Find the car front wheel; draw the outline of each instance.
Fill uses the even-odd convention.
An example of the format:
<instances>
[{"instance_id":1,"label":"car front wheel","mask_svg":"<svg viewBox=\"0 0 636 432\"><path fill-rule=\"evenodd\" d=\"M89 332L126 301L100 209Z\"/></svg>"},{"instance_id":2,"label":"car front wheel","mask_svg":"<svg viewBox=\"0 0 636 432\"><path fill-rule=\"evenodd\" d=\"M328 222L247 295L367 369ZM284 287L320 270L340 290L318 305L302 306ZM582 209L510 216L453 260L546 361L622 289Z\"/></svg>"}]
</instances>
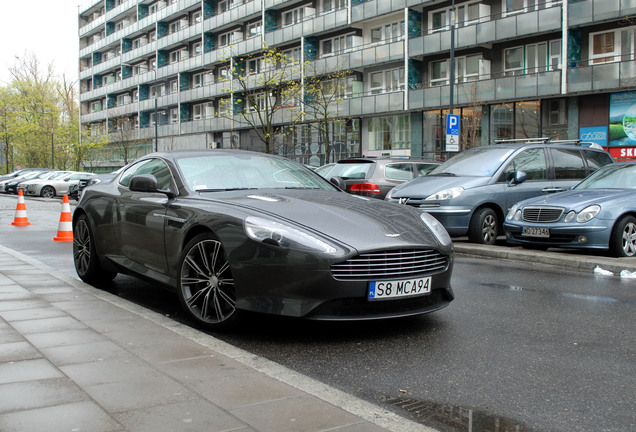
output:
<instances>
[{"instance_id":1,"label":"car front wheel","mask_svg":"<svg viewBox=\"0 0 636 432\"><path fill-rule=\"evenodd\" d=\"M475 243L491 245L495 244L497 238L499 234L499 223L497 215L493 209L485 207L476 211L471 220L468 234L470 242Z\"/></svg>"},{"instance_id":2,"label":"car front wheel","mask_svg":"<svg viewBox=\"0 0 636 432\"><path fill-rule=\"evenodd\" d=\"M610 254L616 257L632 257L636 256L636 218L628 215L619 219L612 230L609 247Z\"/></svg>"},{"instance_id":3,"label":"car front wheel","mask_svg":"<svg viewBox=\"0 0 636 432\"><path fill-rule=\"evenodd\" d=\"M77 274L83 281L92 284L97 284L111 281L118 273L104 270L100 265L96 251L94 237L86 215L80 215L75 223L73 237L73 258Z\"/></svg>"},{"instance_id":4,"label":"car front wheel","mask_svg":"<svg viewBox=\"0 0 636 432\"><path fill-rule=\"evenodd\" d=\"M51 198L55 197L56 193L55 189L51 186L44 186L41 191L40 195L42 196L40 197Z\"/></svg>"},{"instance_id":5,"label":"car front wheel","mask_svg":"<svg viewBox=\"0 0 636 432\"><path fill-rule=\"evenodd\" d=\"M178 293L183 307L198 324L210 329L218 329L226 326L236 318L236 294L233 278L228 259L222 244L209 233L204 233L193 238L186 246L181 257L178 278Z\"/></svg>"}]
</instances>

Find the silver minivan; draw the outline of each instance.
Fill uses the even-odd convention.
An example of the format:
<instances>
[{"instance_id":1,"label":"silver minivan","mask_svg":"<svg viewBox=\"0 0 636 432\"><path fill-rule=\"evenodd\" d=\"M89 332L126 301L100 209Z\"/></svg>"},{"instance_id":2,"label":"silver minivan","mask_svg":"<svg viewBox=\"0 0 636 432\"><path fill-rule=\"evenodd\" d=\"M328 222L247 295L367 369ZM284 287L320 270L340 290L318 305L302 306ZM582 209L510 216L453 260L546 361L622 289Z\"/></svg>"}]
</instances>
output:
<instances>
[{"instance_id":1,"label":"silver minivan","mask_svg":"<svg viewBox=\"0 0 636 432\"><path fill-rule=\"evenodd\" d=\"M498 236L503 233L503 220L509 208L519 201L536 196L568 190L598 168L614 162L611 156L601 148L576 141L563 141L551 142L547 139L533 140L502 140L493 145L472 148L456 155L425 176L414 179L392 189L385 199L425 210L439 220L452 237L468 235L470 241L475 243L494 244Z\"/></svg>"}]
</instances>

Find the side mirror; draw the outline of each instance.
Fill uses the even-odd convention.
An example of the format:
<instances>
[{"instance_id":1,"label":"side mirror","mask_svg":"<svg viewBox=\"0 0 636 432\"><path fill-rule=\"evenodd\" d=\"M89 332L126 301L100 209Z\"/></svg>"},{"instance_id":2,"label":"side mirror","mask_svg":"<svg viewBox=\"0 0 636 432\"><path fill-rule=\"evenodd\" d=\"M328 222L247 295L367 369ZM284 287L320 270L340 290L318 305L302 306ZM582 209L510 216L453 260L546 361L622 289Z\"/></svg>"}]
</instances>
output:
<instances>
[{"instance_id":1,"label":"side mirror","mask_svg":"<svg viewBox=\"0 0 636 432\"><path fill-rule=\"evenodd\" d=\"M148 193L159 192L157 179L153 175L147 174L143 174L132 177L130 181L129 187L131 191L140 192L146 192Z\"/></svg>"},{"instance_id":2,"label":"side mirror","mask_svg":"<svg viewBox=\"0 0 636 432\"><path fill-rule=\"evenodd\" d=\"M512 186L523 183L527 180L527 176L525 172L523 171L517 171L514 178L508 185Z\"/></svg>"},{"instance_id":3,"label":"side mirror","mask_svg":"<svg viewBox=\"0 0 636 432\"><path fill-rule=\"evenodd\" d=\"M335 176L333 177L331 177L329 181L340 189L344 191L346 191L347 187L345 182L341 177Z\"/></svg>"}]
</instances>

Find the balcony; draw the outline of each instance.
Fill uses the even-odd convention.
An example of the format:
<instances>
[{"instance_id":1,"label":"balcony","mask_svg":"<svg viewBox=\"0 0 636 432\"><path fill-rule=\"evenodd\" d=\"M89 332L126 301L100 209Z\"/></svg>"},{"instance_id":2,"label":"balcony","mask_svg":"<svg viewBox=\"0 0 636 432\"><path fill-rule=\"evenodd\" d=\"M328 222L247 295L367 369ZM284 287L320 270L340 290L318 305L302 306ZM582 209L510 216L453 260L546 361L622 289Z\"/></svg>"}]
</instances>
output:
<instances>
[{"instance_id":1,"label":"balcony","mask_svg":"<svg viewBox=\"0 0 636 432\"><path fill-rule=\"evenodd\" d=\"M561 70L513 76L502 76L497 78L455 84L455 105L468 105L494 103L517 99L532 99L561 95ZM445 85L413 90L409 90L409 104L408 109L435 109L450 106L450 85Z\"/></svg>"},{"instance_id":2,"label":"balcony","mask_svg":"<svg viewBox=\"0 0 636 432\"><path fill-rule=\"evenodd\" d=\"M289 26L281 28L269 33L265 33L265 41L270 46L276 46L296 39L300 39L301 36L316 35L330 31L337 28L346 27L348 24L347 10L343 9L338 11L322 14L315 14L307 18L302 22Z\"/></svg>"},{"instance_id":3,"label":"balcony","mask_svg":"<svg viewBox=\"0 0 636 432\"><path fill-rule=\"evenodd\" d=\"M260 16L261 12L261 4L260 0L254 0L229 9L229 10L208 18L204 22L204 32L218 32L225 28L225 29L229 29L232 25L236 25L237 21L242 22L249 18Z\"/></svg>"},{"instance_id":4,"label":"balcony","mask_svg":"<svg viewBox=\"0 0 636 432\"><path fill-rule=\"evenodd\" d=\"M616 0L612 1L602 0L580 0L576 2L569 2L568 9L568 23L570 27L575 27L585 24L602 22L636 14L636 2L633 0Z\"/></svg>"},{"instance_id":5,"label":"balcony","mask_svg":"<svg viewBox=\"0 0 636 432\"><path fill-rule=\"evenodd\" d=\"M423 3L422 1L392 0L376 0L372 1L366 1L362 4L356 5L351 8L352 12L352 23L360 22L369 19L393 12L402 11L403 13L404 8L408 5L410 6Z\"/></svg>"},{"instance_id":6,"label":"balcony","mask_svg":"<svg viewBox=\"0 0 636 432\"><path fill-rule=\"evenodd\" d=\"M554 7L501 18L462 27L456 29L455 48L462 48L490 44L494 41L499 42L514 38L561 30L561 7L559 5ZM409 55L413 57L429 55L450 50L450 30L438 31L418 37L413 38L409 40Z\"/></svg>"},{"instance_id":7,"label":"balcony","mask_svg":"<svg viewBox=\"0 0 636 432\"><path fill-rule=\"evenodd\" d=\"M579 93L586 93L611 90L620 91L630 90L636 88L636 60L610 63L589 65L568 69L568 94Z\"/></svg>"}]
</instances>

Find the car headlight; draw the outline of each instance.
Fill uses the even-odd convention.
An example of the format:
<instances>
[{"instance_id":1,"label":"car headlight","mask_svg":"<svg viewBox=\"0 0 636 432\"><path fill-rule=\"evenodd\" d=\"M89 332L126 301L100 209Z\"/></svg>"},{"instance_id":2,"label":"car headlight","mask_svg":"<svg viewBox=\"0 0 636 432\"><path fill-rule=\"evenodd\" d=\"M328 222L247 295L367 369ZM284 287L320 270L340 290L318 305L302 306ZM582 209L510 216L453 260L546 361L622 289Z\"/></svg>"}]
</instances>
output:
<instances>
[{"instance_id":1,"label":"car headlight","mask_svg":"<svg viewBox=\"0 0 636 432\"><path fill-rule=\"evenodd\" d=\"M425 212L420 213L420 217L425 224L430 228L432 232L438 240L442 245L447 245L451 243L451 238L447 231L444 227L439 221L429 214Z\"/></svg>"},{"instance_id":2,"label":"car headlight","mask_svg":"<svg viewBox=\"0 0 636 432\"><path fill-rule=\"evenodd\" d=\"M579 213L576 218L576 221L580 223L584 223L589 221L595 217L597 216L601 209L602 208L598 205L593 205L586 208Z\"/></svg>"},{"instance_id":3,"label":"car headlight","mask_svg":"<svg viewBox=\"0 0 636 432\"><path fill-rule=\"evenodd\" d=\"M514 204L510 209L507 214L506 218L507 220L511 220L515 217L514 216L518 209L518 205L516 204Z\"/></svg>"},{"instance_id":4,"label":"car headlight","mask_svg":"<svg viewBox=\"0 0 636 432\"><path fill-rule=\"evenodd\" d=\"M329 254L344 253L337 248L309 233L278 222L263 218L257 217L247 217L244 223L245 232L251 238L256 241L283 248L311 252L319 252Z\"/></svg>"},{"instance_id":5,"label":"car headlight","mask_svg":"<svg viewBox=\"0 0 636 432\"><path fill-rule=\"evenodd\" d=\"M427 197L426 200L447 200L452 199L457 197L463 193L464 189L463 187L454 187L449 189L443 190Z\"/></svg>"}]
</instances>

